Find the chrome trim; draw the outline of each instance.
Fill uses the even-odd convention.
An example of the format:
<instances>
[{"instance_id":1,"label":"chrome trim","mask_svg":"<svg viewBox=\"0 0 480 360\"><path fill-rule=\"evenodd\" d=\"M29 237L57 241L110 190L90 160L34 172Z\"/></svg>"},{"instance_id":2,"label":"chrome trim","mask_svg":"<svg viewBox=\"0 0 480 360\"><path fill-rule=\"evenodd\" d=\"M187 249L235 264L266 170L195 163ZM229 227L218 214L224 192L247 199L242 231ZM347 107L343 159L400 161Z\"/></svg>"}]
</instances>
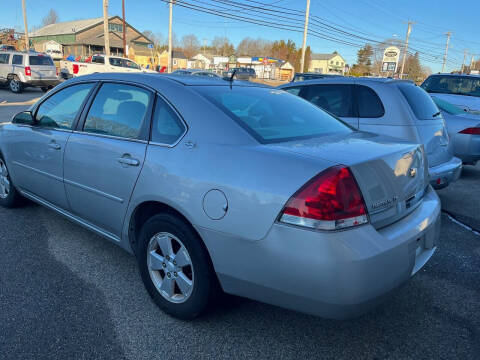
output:
<instances>
[{"instance_id":1,"label":"chrome trim","mask_svg":"<svg viewBox=\"0 0 480 360\"><path fill-rule=\"evenodd\" d=\"M128 138L118 136L103 134L93 133L85 131L73 130L72 132L76 134L86 135L91 136L107 138L117 140L121 140L125 141L141 143L145 144L149 143L145 140Z\"/></svg>"},{"instance_id":2,"label":"chrome trim","mask_svg":"<svg viewBox=\"0 0 480 360\"><path fill-rule=\"evenodd\" d=\"M280 217L280 222L293 225L314 229L331 231L334 230L339 230L368 223L368 217L365 215L358 216L340 220L333 220L329 221L323 220L317 220L293 215L287 214L283 214L281 218Z\"/></svg>"},{"instance_id":3,"label":"chrome trim","mask_svg":"<svg viewBox=\"0 0 480 360\"><path fill-rule=\"evenodd\" d=\"M74 182L70 180L64 179L63 181L67 184L77 187L90 192L104 197L117 202L122 203L124 202L124 200L120 198L90 187Z\"/></svg>"},{"instance_id":4,"label":"chrome trim","mask_svg":"<svg viewBox=\"0 0 480 360\"><path fill-rule=\"evenodd\" d=\"M22 167L40 174L54 179L58 181L63 182L63 178L40 170L29 166L18 162L16 161L12 161L12 164Z\"/></svg>"},{"instance_id":5,"label":"chrome trim","mask_svg":"<svg viewBox=\"0 0 480 360\"><path fill-rule=\"evenodd\" d=\"M28 127L34 129L51 130L63 132L67 133L71 133L74 131L71 129L51 128L47 127L38 126L26 124L19 124L13 123L13 125L20 127Z\"/></svg>"},{"instance_id":6,"label":"chrome trim","mask_svg":"<svg viewBox=\"0 0 480 360\"><path fill-rule=\"evenodd\" d=\"M89 223L70 213L65 210L60 208L25 190L19 190L22 195L37 203L57 212L58 213L96 233L99 235L118 243L122 240L119 237L109 232L105 231L94 225Z\"/></svg>"}]
</instances>

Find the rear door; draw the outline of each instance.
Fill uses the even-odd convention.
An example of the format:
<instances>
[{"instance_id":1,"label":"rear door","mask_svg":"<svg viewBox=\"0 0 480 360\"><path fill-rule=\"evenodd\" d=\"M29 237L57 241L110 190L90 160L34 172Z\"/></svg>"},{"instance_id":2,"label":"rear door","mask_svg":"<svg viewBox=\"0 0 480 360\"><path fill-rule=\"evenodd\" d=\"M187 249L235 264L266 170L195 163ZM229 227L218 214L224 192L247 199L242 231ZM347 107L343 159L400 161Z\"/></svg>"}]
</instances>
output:
<instances>
[{"instance_id":1,"label":"rear door","mask_svg":"<svg viewBox=\"0 0 480 360\"><path fill-rule=\"evenodd\" d=\"M359 125L358 119L353 98L353 92L354 84L316 84L314 85L309 85L305 87L305 91L302 91L301 96L310 102L320 107L330 113L338 117L356 129L358 129Z\"/></svg>"},{"instance_id":2,"label":"rear door","mask_svg":"<svg viewBox=\"0 0 480 360\"><path fill-rule=\"evenodd\" d=\"M131 194L143 165L148 137L153 96L151 91L142 87L120 83L107 82L102 84L77 129L69 139L65 154L64 180L67 196L73 213L90 223L102 229L115 238L119 238L124 218Z\"/></svg>"},{"instance_id":3,"label":"rear door","mask_svg":"<svg viewBox=\"0 0 480 360\"><path fill-rule=\"evenodd\" d=\"M435 104L432 99L426 91L412 83L403 82L396 84L399 90L413 115L415 119L415 124L420 142L424 144L430 167L436 166L450 160L453 155L453 149L450 143L444 120L438 108Z\"/></svg>"},{"instance_id":4,"label":"rear door","mask_svg":"<svg viewBox=\"0 0 480 360\"><path fill-rule=\"evenodd\" d=\"M28 55L28 66L30 66L31 72L31 80L51 80L57 78L55 66L51 57L47 55L41 54L34 55Z\"/></svg>"}]
</instances>

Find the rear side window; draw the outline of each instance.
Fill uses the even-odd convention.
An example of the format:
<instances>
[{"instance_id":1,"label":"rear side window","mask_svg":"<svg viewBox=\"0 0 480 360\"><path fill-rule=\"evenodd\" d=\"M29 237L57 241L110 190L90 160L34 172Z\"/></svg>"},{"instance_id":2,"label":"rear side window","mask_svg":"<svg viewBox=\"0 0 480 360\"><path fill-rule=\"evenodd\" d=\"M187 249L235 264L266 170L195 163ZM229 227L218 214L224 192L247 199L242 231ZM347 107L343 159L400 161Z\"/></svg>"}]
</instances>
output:
<instances>
[{"instance_id":1,"label":"rear side window","mask_svg":"<svg viewBox=\"0 0 480 360\"><path fill-rule=\"evenodd\" d=\"M13 55L12 62L13 65L22 65L23 63L23 56L21 55Z\"/></svg>"},{"instance_id":2,"label":"rear side window","mask_svg":"<svg viewBox=\"0 0 480 360\"><path fill-rule=\"evenodd\" d=\"M53 62L50 56L29 56L29 63L31 66L40 65L52 65L53 67Z\"/></svg>"},{"instance_id":3,"label":"rear side window","mask_svg":"<svg viewBox=\"0 0 480 360\"><path fill-rule=\"evenodd\" d=\"M97 63L104 64L104 57L100 56L94 56L93 55L91 63L92 62L93 63Z\"/></svg>"},{"instance_id":4,"label":"rear side window","mask_svg":"<svg viewBox=\"0 0 480 360\"><path fill-rule=\"evenodd\" d=\"M403 95L407 101L415 115L418 119L425 120L434 119L434 115L438 113L438 108L430 96L426 91L412 83L401 83L397 85L400 91Z\"/></svg>"},{"instance_id":5,"label":"rear side window","mask_svg":"<svg viewBox=\"0 0 480 360\"><path fill-rule=\"evenodd\" d=\"M88 94L94 85L95 84L90 83L86 84L81 84L70 86L54 94L41 104L38 109L36 115L36 119L39 126L48 128L67 129L71 129L76 116Z\"/></svg>"},{"instance_id":6,"label":"rear side window","mask_svg":"<svg viewBox=\"0 0 480 360\"><path fill-rule=\"evenodd\" d=\"M324 84L326 85L314 85L308 86L308 90L305 96L306 99L312 103L333 114L339 117L354 117L352 99L352 85L342 84L334 84L330 85Z\"/></svg>"},{"instance_id":7,"label":"rear side window","mask_svg":"<svg viewBox=\"0 0 480 360\"><path fill-rule=\"evenodd\" d=\"M151 141L158 143L172 145L182 136L186 129L186 127L175 112L164 100L159 97L157 97L153 120Z\"/></svg>"},{"instance_id":8,"label":"rear side window","mask_svg":"<svg viewBox=\"0 0 480 360\"><path fill-rule=\"evenodd\" d=\"M151 95L150 91L137 87L128 85L111 83L107 83L102 85L93 102L87 116L84 127L84 132L89 132L121 137L135 139L140 138L141 132L146 116Z\"/></svg>"},{"instance_id":9,"label":"rear side window","mask_svg":"<svg viewBox=\"0 0 480 360\"><path fill-rule=\"evenodd\" d=\"M358 116L361 118L378 118L384 116L385 112L383 105L380 99L374 90L367 86L360 85L356 85L356 96L358 107Z\"/></svg>"},{"instance_id":10,"label":"rear side window","mask_svg":"<svg viewBox=\"0 0 480 360\"><path fill-rule=\"evenodd\" d=\"M9 62L9 60L10 54L0 54L0 64L8 64Z\"/></svg>"}]
</instances>

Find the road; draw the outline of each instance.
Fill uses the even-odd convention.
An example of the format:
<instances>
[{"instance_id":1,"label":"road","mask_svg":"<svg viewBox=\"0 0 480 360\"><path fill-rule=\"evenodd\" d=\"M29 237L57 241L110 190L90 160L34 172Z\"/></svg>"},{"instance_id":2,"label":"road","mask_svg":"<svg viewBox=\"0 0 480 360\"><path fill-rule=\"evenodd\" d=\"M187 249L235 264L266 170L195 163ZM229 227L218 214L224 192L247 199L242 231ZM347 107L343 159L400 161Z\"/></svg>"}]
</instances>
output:
<instances>
[{"instance_id":1,"label":"road","mask_svg":"<svg viewBox=\"0 0 480 360\"><path fill-rule=\"evenodd\" d=\"M175 320L159 311L150 300L141 282L134 257L112 244L38 205L28 203L23 207L12 210L0 209L0 240L2 244L0 255L0 359L189 359L206 358L297 359L301 358L350 359L399 358L480 359L480 236L442 215L442 232L438 250L429 263L410 281L398 290L381 306L359 318L345 321L331 321L297 313L245 299L230 297L203 317L193 322ZM469 200L480 203L480 194L473 194Z\"/></svg>"},{"instance_id":2,"label":"road","mask_svg":"<svg viewBox=\"0 0 480 360\"><path fill-rule=\"evenodd\" d=\"M12 116L21 111L28 109L28 107L36 102L43 94L42 90L35 88L29 88L25 89L23 93L19 94L15 94L4 88L0 88L0 122L5 122L11 120Z\"/></svg>"}]
</instances>

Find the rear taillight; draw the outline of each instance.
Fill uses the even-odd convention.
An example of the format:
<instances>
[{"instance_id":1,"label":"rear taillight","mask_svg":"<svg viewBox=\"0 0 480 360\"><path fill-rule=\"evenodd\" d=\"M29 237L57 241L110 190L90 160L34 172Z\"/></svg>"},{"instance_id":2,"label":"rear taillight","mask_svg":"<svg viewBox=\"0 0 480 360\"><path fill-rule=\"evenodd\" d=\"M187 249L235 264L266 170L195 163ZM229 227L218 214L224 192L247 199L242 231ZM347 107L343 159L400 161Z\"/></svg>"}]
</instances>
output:
<instances>
[{"instance_id":1,"label":"rear taillight","mask_svg":"<svg viewBox=\"0 0 480 360\"><path fill-rule=\"evenodd\" d=\"M478 135L480 135L480 127L470 127L472 128L467 128L459 132L461 134Z\"/></svg>"},{"instance_id":2,"label":"rear taillight","mask_svg":"<svg viewBox=\"0 0 480 360\"><path fill-rule=\"evenodd\" d=\"M79 66L78 64L74 64L73 63L72 68L74 74L78 74L79 70Z\"/></svg>"},{"instance_id":3,"label":"rear taillight","mask_svg":"<svg viewBox=\"0 0 480 360\"><path fill-rule=\"evenodd\" d=\"M339 166L335 166L324 171L312 179L291 197L284 208L280 218L281 222L295 225L324 230L336 230L368 223L368 219L364 200L354 176L348 168Z\"/></svg>"},{"instance_id":4,"label":"rear taillight","mask_svg":"<svg viewBox=\"0 0 480 360\"><path fill-rule=\"evenodd\" d=\"M31 68L28 66L26 66L25 69L25 75L27 76L31 76Z\"/></svg>"},{"instance_id":5,"label":"rear taillight","mask_svg":"<svg viewBox=\"0 0 480 360\"><path fill-rule=\"evenodd\" d=\"M56 69L56 76L60 75L59 74L59 71L57 67Z\"/></svg>"}]
</instances>

